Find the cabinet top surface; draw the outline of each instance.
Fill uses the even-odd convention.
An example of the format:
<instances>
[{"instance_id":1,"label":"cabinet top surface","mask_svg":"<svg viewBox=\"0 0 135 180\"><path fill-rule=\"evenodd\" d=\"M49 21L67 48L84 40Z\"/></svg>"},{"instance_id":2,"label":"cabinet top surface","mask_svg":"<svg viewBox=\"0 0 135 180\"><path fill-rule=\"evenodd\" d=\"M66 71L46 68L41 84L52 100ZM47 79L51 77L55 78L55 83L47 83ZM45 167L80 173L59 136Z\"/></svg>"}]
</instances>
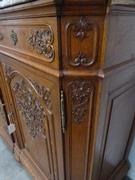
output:
<instances>
[{"instance_id":1,"label":"cabinet top surface","mask_svg":"<svg viewBox=\"0 0 135 180\"><path fill-rule=\"evenodd\" d=\"M46 4L50 3L55 4L66 4L70 3L74 4L72 3L83 4L81 3L86 4L105 4L107 0L0 0L0 8L3 8L16 5L22 4L31 3L32 6L33 3L31 2L37 1L35 2L39 2L39 4L41 3Z\"/></svg>"},{"instance_id":2,"label":"cabinet top surface","mask_svg":"<svg viewBox=\"0 0 135 180\"><path fill-rule=\"evenodd\" d=\"M33 0L0 0L0 8L4 8L5 7L14 5L22 3L24 3L32 1Z\"/></svg>"},{"instance_id":3,"label":"cabinet top surface","mask_svg":"<svg viewBox=\"0 0 135 180\"><path fill-rule=\"evenodd\" d=\"M7 7L21 4L25 4L26 6L26 3L29 4L33 5L34 1L36 1L36 4L42 4L40 3L46 4L50 3L55 4L57 3L62 4L74 3L79 4L96 4L94 5L99 4L104 4L104 5L108 3L108 0L0 0L0 8L4 8ZM112 0L110 1L112 5L118 4L119 5L135 5L135 0Z\"/></svg>"}]
</instances>

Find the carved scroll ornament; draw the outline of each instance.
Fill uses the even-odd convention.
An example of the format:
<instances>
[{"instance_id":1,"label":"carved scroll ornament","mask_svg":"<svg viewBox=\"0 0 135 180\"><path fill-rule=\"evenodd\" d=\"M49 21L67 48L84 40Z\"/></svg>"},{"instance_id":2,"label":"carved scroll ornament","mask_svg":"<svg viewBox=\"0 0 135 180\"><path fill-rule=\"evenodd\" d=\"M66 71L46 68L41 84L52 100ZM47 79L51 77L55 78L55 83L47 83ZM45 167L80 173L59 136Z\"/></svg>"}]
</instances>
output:
<instances>
[{"instance_id":1,"label":"carved scroll ornament","mask_svg":"<svg viewBox=\"0 0 135 180\"><path fill-rule=\"evenodd\" d=\"M52 62L54 60L55 54L53 45L54 39L54 34L50 26L45 26L47 27L43 29L33 30L33 31L28 39L28 43L34 48L37 52L38 53L42 55L46 58L48 62Z\"/></svg>"},{"instance_id":2,"label":"carved scroll ornament","mask_svg":"<svg viewBox=\"0 0 135 180\"><path fill-rule=\"evenodd\" d=\"M92 82L85 80L77 80L73 81L70 85L71 94L72 100L72 117L73 121L79 123L83 121L88 115L89 110L90 106L89 105L91 96L92 98L93 96L93 92L94 88Z\"/></svg>"}]
</instances>

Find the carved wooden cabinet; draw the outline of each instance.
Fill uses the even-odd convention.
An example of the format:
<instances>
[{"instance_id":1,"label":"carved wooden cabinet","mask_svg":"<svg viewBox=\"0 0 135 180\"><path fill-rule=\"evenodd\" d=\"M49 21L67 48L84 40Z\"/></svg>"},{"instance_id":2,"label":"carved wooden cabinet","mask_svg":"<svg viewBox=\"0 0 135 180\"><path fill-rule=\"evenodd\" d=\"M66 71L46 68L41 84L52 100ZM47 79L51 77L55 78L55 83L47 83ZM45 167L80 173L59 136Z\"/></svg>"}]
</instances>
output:
<instances>
[{"instance_id":1,"label":"carved wooden cabinet","mask_svg":"<svg viewBox=\"0 0 135 180\"><path fill-rule=\"evenodd\" d=\"M43 180L122 180L126 174L130 166L127 159L134 134L135 98L135 56L134 52L135 48L135 9L132 0L127 3L116 0L111 1L101 0L40 0L4 8L0 10L0 97L3 97L1 102L5 100L6 122L11 129L11 137L7 135L15 156L29 171L35 179ZM10 127L14 125L15 129Z\"/></svg>"}]
</instances>

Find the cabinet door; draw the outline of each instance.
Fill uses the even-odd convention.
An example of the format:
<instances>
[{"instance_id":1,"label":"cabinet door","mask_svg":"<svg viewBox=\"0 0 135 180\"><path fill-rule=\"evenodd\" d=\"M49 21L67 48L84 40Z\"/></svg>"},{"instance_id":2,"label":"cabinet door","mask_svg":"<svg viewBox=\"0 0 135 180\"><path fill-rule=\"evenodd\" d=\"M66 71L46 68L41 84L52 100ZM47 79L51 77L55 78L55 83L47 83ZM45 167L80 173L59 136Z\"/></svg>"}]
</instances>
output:
<instances>
[{"instance_id":1,"label":"cabinet door","mask_svg":"<svg viewBox=\"0 0 135 180\"><path fill-rule=\"evenodd\" d=\"M62 161L62 154L61 149L62 151L61 140L61 128L60 130L61 125L60 121L59 104L59 84L57 79L54 79L38 71L34 70L30 68L23 68L23 66L19 64L19 66L14 67L14 68L8 65L4 65L4 69L7 80L7 85L11 95L14 105L17 118L15 123L17 128L20 132L23 144L21 152L23 156L22 162L25 159L30 162L30 167L32 163L33 165L38 171L38 176L42 179L58 179L62 178L62 171L61 167ZM61 169L61 174L59 173L59 169Z\"/></svg>"}]
</instances>

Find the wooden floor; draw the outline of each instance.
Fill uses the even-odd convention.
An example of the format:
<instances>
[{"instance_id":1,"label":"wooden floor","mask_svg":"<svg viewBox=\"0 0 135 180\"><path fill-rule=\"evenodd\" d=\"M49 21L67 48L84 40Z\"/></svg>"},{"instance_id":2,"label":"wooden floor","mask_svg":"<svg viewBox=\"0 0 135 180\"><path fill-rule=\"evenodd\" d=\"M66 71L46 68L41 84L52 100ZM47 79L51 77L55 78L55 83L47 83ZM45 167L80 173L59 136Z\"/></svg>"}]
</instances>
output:
<instances>
[{"instance_id":1,"label":"wooden floor","mask_svg":"<svg viewBox=\"0 0 135 180\"><path fill-rule=\"evenodd\" d=\"M20 163L19 163L15 160L13 155L4 143L2 139L1 138L0 136L0 180L32 180L32 178Z\"/></svg>"}]
</instances>

